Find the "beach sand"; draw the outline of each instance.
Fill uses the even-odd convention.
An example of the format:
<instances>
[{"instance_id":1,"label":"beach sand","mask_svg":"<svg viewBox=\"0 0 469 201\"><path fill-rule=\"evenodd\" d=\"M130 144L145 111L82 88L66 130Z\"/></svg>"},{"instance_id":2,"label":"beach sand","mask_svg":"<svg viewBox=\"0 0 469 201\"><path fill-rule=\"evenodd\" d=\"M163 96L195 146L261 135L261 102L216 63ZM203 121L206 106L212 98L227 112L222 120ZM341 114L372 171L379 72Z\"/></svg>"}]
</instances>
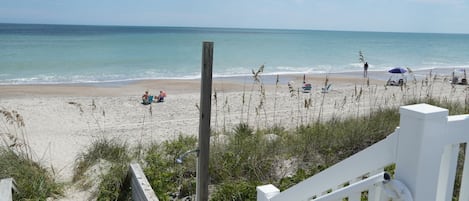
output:
<instances>
[{"instance_id":1,"label":"beach sand","mask_svg":"<svg viewBox=\"0 0 469 201\"><path fill-rule=\"evenodd\" d=\"M35 159L45 166L54 170L57 180L63 182L71 182L74 163L78 154L83 151L94 141L100 138L118 138L131 144L157 142L175 138L181 135L197 135L199 122L200 88L200 80L146 80L137 82L104 84L42 85L16 85L0 86L0 109L17 111L23 117L26 127L27 144L32 148ZM287 83L294 80L293 89L301 90L303 75L282 75L277 85L275 77L266 78L267 82L261 85L253 82L251 78L215 79L213 83L212 100L212 131L231 130L236 124L249 121L249 125L261 128L277 125L287 128L294 128L299 125L318 120L326 120L332 117L344 117L366 114L375 109L403 105L407 100L431 96L464 103L468 93L466 86L449 84L449 78L441 76L424 81L424 74L416 81L408 80L406 87L385 86L385 80L381 79L368 80L361 77L361 73L351 74L330 74L306 75L307 83L312 83L313 88L311 93L304 93L296 90L291 93ZM160 89L165 89L168 95L164 102L147 105L141 105L141 96L146 89L153 95L157 95ZM326 78L331 85L331 90L327 93L320 93L325 84ZM74 195L67 195L71 201Z\"/></svg>"}]
</instances>

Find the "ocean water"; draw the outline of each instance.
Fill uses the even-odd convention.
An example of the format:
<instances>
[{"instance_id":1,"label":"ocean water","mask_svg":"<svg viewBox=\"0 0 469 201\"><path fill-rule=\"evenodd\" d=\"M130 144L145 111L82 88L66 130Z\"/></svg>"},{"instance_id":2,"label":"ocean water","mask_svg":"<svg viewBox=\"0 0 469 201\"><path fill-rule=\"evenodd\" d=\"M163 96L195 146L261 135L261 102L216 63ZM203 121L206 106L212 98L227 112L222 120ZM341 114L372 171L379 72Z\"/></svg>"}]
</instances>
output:
<instances>
[{"instance_id":1,"label":"ocean water","mask_svg":"<svg viewBox=\"0 0 469 201\"><path fill-rule=\"evenodd\" d=\"M469 34L394 33L296 30L244 29L222 28L159 27L93 26L59 25L0 24L0 84L94 83L127 81L149 79L192 79L200 77L202 46L202 41L214 41L213 77L249 76L253 70L264 64L264 74L328 73L358 71L362 71L362 65L359 61L359 51L362 51L370 66L370 71L382 71L395 67L409 67L414 70L438 68L469 68Z\"/></svg>"}]
</instances>

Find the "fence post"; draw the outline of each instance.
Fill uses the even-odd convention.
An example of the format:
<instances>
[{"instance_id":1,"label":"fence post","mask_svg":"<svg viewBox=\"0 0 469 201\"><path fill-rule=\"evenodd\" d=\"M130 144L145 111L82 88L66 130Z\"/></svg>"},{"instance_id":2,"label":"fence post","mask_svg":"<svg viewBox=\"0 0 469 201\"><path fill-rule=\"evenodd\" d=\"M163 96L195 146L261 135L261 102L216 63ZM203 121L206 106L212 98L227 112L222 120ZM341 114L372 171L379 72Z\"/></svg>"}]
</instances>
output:
<instances>
[{"instance_id":1,"label":"fence post","mask_svg":"<svg viewBox=\"0 0 469 201\"><path fill-rule=\"evenodd\" d=\"M466 142L465 155L462 177L459 199L459 201L469 201L469 141L467 144Z\"/></svg>"},{"instance_id":2,"label":"fence post","mask_svg":"<svg viewBox=\"0 0 469 201\"><path fill-rule=\"evenodd\" d=\"M271 198L280 193L280 190L273 185L271 184L267 184L269 185L265 185L256 187L257 193L257 201L269 201L270 199Z\"/></svg>"},{"instance_id":3,"label":"fence post","mask_svg":"<svg viewBox=\"0 0 469 201\"><path fill-rule=\"evenodd\" d=\"M3 179L0 179L0 201L12 201L13 199L13 192L18 192L17 188L16 187L16 183L14 179L12 178L7 178Z\"/></svg>"},{"instance_id":4,"label":"fence post","mask_svg":"<svg viewBox=\"0 0 469 201\"><path fill-rule=\"evenodd\" d=\"M196 201L208 201L209 170L209 160L210 138L211 107L212 83L213 49L213 42L203 42L202 64L201 75L201 83L200 104L199 127L199 131L198 146L199 150L198 155L198 159L196 177Z\"/></svg>"},{"instance_id":5,"label":"fence post","mask_svg":"<svg viewBox=\"0 0 469 201\"><path fill-rule=\"evenodd\" d=\"M408 187L412 194L414 201L428 201L437 199L438 183L441 159L443 153L444 147L440 136L445 133L447 122L448 110L426 104L418 104L416 105L404 106L400 108L401 115L397 153L395 178L403 182Z\"/></svg>"}]
</instances>

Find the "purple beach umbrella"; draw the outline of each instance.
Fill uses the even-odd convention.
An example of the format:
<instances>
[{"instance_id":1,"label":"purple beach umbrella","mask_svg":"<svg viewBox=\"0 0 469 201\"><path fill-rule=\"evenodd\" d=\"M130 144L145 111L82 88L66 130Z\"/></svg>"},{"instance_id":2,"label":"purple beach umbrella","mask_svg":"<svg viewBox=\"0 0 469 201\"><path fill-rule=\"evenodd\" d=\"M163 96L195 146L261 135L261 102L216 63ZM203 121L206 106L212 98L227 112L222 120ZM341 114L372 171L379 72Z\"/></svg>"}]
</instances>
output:
<instances>
[{"instance_id":1,"label":"purple beach umbrella","mask_svg":"<svg viewBox=\"0 0 469 201\"><path fill-rule=\"evenodd\" d=\"M407 70L403 68L399 67L395 67L397 68L394 68L388 71L390 73L402 74L406 72L407 72Z\"/></svg>"}]
</instances>

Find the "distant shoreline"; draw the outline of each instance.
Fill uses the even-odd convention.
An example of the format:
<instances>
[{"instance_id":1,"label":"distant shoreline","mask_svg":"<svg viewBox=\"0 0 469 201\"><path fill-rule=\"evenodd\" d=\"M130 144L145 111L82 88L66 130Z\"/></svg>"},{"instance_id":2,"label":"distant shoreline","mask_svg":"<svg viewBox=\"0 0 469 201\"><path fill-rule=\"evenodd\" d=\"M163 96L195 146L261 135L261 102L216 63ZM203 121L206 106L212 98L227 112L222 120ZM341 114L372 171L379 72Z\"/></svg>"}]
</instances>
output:
<instances>
[{"instance_id":1,"label":"distant shoreline","mask_svg":"<svg viewBox=\"0 0 469 201\"><path fill-rule=\"evenodd\" d=\"M140 96L146 89L154 94L161 90L166 90L170 93L198 93L200 88L200 79L149 79L147 80L141 80L118 82L92 83L54 84L36 84L0 85L0 98L31 96ZM369 78L369 82L381 85L386 83L392 74L382 71L368 71L368 78L363 78L363 71L353 71L355 72L319 74L290 74L279 75L279 80L277 84L277 75L261 75L261 81L267 87L274 87L278 85L286 86L288 82L293 81L299 84L303 81L303 75L306 77L306 82L313 84L313 87L323 86L327 78L329 83L366 83ZM225 77L213 78L213 86L214 90L218 90L222 89L226 91L241 90L246 89L252 85L253 81L252 76L234 76L232 77ZM438 77L446 77L449 79L454 69L442 69L420 70L414 71L411 79L422 80L426 78L431 72ZM462 73L457 76L462 76Z\"/></svg>"},{"instance_id":2,"label":"distant shoreline","mask_svg":"<svg viewBox=\"0 0 469 201\"><path fill-rule=\"evenodd\" d=\"M104 87L118 87L148 81L158 81L181 82L192 82L200 80L200 78L164 78L160 79L156 78L154 79L143 79L115 81L87 82L56 83L22 83L14 84L0 83L0 87L7 86L71 86ZM278 74L281 79L279 83L284 84L291 80L304 75L308 77L320 78L321 77L332 77L330 76L348 78L363 78L363 71L359 70L355 71L338 72L326 73L290 73ZM440 76L450 76L455 69L466 69L464 68L436 68L432 69L426 69L414 70L413 73L417 79L422 79L431 72ZM240 84L253 82L252 81L251 75L236 75L232 76L214 76L213 81L226 81L238 83ZM386 81L393 74L380 70L371 70L368 71L368 78L375 80ZM276 80L277 74L262 74L261 75L264 84L275 84ZM465 70L469 72L469 68ZM409 76L409 73L405 74Z\"/></svg>"}]
</instances>

